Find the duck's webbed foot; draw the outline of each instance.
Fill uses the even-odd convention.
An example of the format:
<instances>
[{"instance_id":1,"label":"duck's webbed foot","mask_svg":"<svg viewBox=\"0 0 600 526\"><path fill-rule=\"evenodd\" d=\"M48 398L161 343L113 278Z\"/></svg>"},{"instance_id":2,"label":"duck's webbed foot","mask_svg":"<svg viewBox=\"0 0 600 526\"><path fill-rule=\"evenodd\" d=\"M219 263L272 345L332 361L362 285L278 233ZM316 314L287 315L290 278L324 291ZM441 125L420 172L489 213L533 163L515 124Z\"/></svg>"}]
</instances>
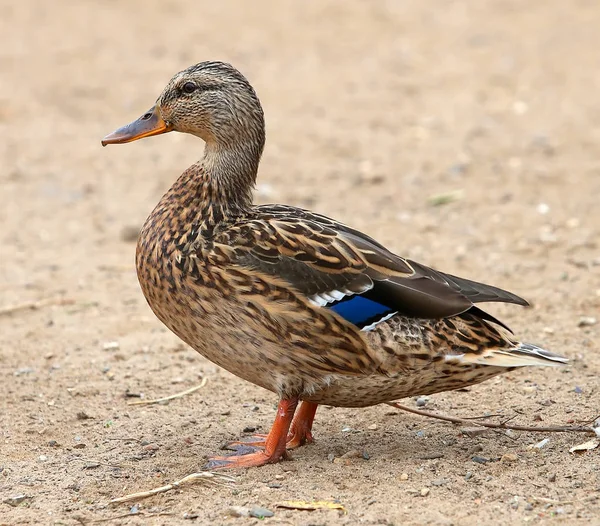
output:
<instances>
[{"instance_id":1,"label":"duck's webbed foot","mask_svg":"<svg viewBox=\"0 0 600 526\"><path fill-rule=\"evenodd\" d=\"M289 433L287 434L286 445L287 450L294 449L308 443L313 443L314 439L312 435L312 426L318 405L310 402L302 402L291 423ZM238 455L243 451L251 452L250 451L266 447L266 441L269 435L265 434L254 434L239 440L228 443L225 447L225 449L236 451Z\"/></svg>"},{"instance_id":2,"label":"duck's webbed foot","mask_svg":"<svg viewBox=\"0 0 600 526\"><path fill-rule=\"evenodd\" d=\"M297 405L298 398L281 400L278 407L276 417L270 432L265 438L260 437L253 442L239 442L236 448L236 453L229 456L220 456L210 457L207 465L207 469L240 468L260 466L271 463L275 463L287 458L286 445L288 434ZM259 447L261 451L256 451Z\"/></svg>"}]
</instances>

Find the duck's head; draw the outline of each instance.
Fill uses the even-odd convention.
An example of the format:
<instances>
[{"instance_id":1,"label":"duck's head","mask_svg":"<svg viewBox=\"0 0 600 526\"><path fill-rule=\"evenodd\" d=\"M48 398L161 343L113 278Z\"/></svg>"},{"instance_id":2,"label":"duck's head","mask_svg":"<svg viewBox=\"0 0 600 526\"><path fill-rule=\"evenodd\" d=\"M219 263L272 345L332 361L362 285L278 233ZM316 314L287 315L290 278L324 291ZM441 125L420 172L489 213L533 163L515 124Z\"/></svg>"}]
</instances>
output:
<instances>
[{"instance_id":1,"label":"duck's head","mask_svg":"<svg viewBox=\"0 0 600 526\"><path fill-rule=\"evenodd\" d=\"M238 144L252 145L262 151L264 140L264 121L262 108L255 92L244 76L236 69L228 64L220 62L201 62L178 73L170 80L152 108L138 119L106 136L102 141L102 145L124 143L150 136L175 131L193 134L201 138L208 144L218 147L234 147Z\"/></svg>"}]
</instances>

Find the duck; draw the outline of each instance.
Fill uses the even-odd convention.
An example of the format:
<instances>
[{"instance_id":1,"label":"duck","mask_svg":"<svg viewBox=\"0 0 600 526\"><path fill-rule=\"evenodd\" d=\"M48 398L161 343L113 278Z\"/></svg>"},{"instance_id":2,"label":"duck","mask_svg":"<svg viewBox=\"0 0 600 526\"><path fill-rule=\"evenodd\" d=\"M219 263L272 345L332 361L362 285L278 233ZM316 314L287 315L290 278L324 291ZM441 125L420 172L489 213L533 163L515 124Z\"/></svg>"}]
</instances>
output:
<instances>
[{"instance_id":1,"label":"duck","mask_svg":"<svg viewBox=\"0 0 600 526\"><path fill-rule=\"evenodd\" d=\"M198 136L205 144L202 158L184 171L159 201L140 231L136 252L137 275L145 298L159 320L190 347L215 364L249 382L275 393L279 403L270 433L236 441L233 454L209 457L208 465L213 468L241 468L261 466L288 458L288 451L313 441L312 426L319 405L360 408L402 399L468 387L514 369L529 366L554 366L566 363L568 359L516 338L506 325L477 306L488 301L528 306L528 302L515 294L490 285L451 275L398 255L361 231L321 214L286 204L253 204L253 191L265 142L265 117L257 94L245 76L231 64L206 60L174 74L152 107L139 118L104 137L101 145L120 144L172 131Z\"/></svg>"}]
</instances>

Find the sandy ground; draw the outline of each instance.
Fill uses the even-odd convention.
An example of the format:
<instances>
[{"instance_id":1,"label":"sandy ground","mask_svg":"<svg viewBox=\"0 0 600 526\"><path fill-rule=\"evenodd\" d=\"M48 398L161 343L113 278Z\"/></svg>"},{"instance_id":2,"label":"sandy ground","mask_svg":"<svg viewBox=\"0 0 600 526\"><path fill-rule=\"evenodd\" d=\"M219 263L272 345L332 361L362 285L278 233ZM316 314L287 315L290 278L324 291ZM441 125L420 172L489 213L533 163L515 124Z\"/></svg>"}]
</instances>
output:
<instances>
[{"instance_id":1,"label":"sandy ground","mask_svg":"<svg viewBox=\"0 0 600 526\"><path fill-rule=\"evenodd\" d=\"M256 200L306 206L363 229L399 253L453 273L503 286L532 300L533 308L494 308L522 337L570 357L569 367L521 370L465 391L433 395L424 408L464 416L501 413L519 423L536 425L577 423L599 414L600 324L579 325L582 317L600 317L600 61L600 8L595 0L560 1L252 2L142 1L0 2L0 186L0 404L0 524L172 524L259 524L259 519L228 516L230 506L260 506L275 511L271 524L460 524L523 523L600 524L600 449L576 456L568 448L588 439L582 434L489 433L470 438L454 425L400 412L385 406L359 410L321 408L315 425L316 443L294 452L293 461L238 473L233 487L191 486L130 505L108 506L110 498L164 484L201 469L206 457L250 427L267 431L274 415L275 396L221 371L181 343L154 318L139 290L134 270L132 235L176 176L201 155L202 143L193 137L172 135L102 150L100 137L148 110L172 73L204 59L230 60L248 76L262 99L267 118L268 138ZM282 500L338 500L348 511L299 511L276 508ZM130 406L127 394L155 398L191 388L207 377L204 389L166 405ZM434 207L431 196L450 193L459 199ZM7 307L41 301L37 308L6 311ZM539 450L528 447L547 437L549 443Z\"/></svg>"}]
</instances>

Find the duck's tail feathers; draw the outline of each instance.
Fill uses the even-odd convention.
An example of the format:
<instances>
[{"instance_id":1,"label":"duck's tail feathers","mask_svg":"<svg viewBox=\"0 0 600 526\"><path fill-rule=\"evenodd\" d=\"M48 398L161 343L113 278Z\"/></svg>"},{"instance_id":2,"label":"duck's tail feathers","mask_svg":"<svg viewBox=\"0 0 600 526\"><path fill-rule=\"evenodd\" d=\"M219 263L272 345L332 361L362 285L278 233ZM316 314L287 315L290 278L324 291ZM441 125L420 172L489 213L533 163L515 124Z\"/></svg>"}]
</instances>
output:
<instances>
[{"instance_id":1,"label":"duck's tail feathers","mask_svg":"<svg viewBox=\"0 0 600 526\"><path fill-rule=\"evenodd\" d=\"M480 365L485 365L510 368L514 367L533 366L558 366L568 363L569 359L553 353L529 343L517 343L515 347L506 349L490 348L485 351L481 354L465 354L460 357L461 363L468 363Z\"/></svg>"}]
</instances>

